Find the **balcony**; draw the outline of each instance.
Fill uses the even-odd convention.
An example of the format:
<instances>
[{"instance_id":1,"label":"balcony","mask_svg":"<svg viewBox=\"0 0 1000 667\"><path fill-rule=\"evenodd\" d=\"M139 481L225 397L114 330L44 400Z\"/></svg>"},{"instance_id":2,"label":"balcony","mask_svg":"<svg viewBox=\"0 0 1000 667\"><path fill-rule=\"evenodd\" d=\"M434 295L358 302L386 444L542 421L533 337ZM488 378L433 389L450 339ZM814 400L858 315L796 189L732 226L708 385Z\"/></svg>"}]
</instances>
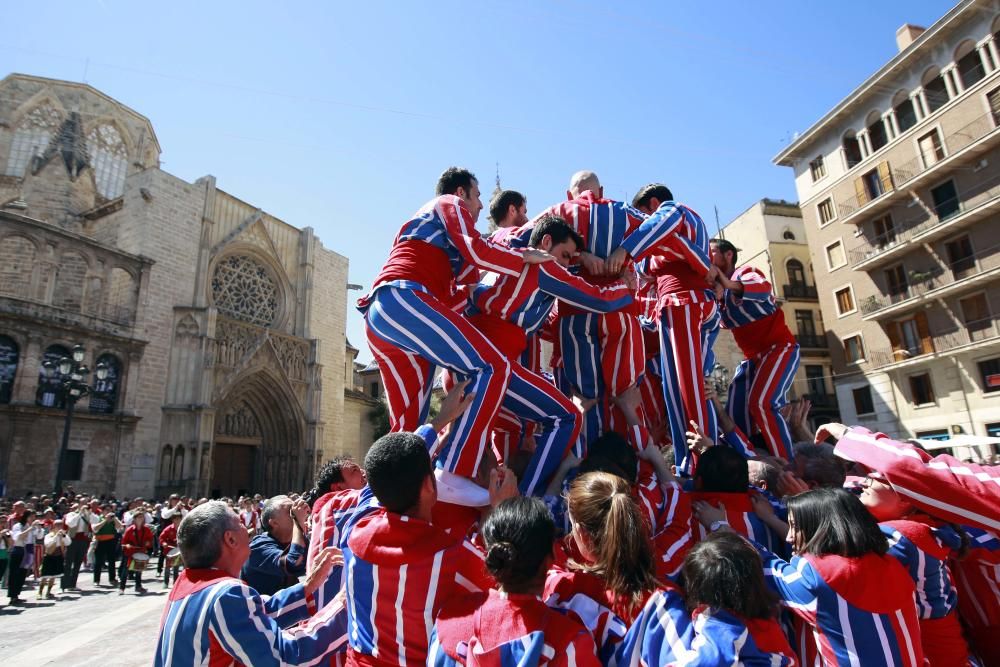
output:
<instances>
[{"instance_id":1,"label":"balcony","mask_svg":"<svg viewBox=\"0 0 1000 667\"><path fill-rule=\"evenodd\" d=\"M869 271L886 265L912 250L915 243L929 243L945 235L970 226L1000 211L1000 186L995 186L963 200L959 194L957 209L944 201L941 208L952 211L947 215L928 215L921 209L918 215L894 221L893 230L869 242L865 242L849 251L849 261L853 269Z\"/></svg>"},{"instance_id":2,"label":"balcony","mask_svg":"<svg viewBox=\"0 0 1000 667\"><path fill-rule=\"evenodd\" d=\"M983 256L961 258L944 267L937 267L924 271L910 271L908 278L909 284L903 289L895 294L870 296L859 304L864 320L878 320L892 316L920 305L931 299L941 299L974 286L991 281L1000 276L1000 245L985 250Z\"/></svg>"},{"instance_id":3,"label":"balcony","mask_svg":"<svg viewBox=\"0 0 1000 667\"><path fill-rule=\"evenodd\" d=\"M818 295L816 286L803 283L795 283L783 285L783 295L786 300L818 301Z\"/></svg>"},{"instance_id":4,"label":"balcony","mask_svg":"<svg viewBox=\"0 0 1000 667\"><path fill-rule=\"evenodd\" d=\"M919 155L907 162L895 165L888 163L888 171L877 188L856 195L837 202L837 210L842 222L858 222L861 213L872 214L885 210L894 202L934 177L990 149L1000 134L992 113L986 113L964 126L940 138L945 150L945 157ZM876 169L879 161L868 161L871 168Z\"/></svg>"},{"instance_id":5,"label":"balcony","mask_svg":"<svg viewBox=\"0 0 1000 667\"><path fill-rule=\"evenodd\" d=\"M952 331L940 334L936 334L931 337L929 346L916 346L909 348L874 350L867 351L865 361L875 369L906 366L933 359L947 357L961 352L967 349L1000 343L1000 328L996 319L992 317L976 321L969 322Z\"/></svg>"},{"instance_id":6,"label":"balcony","mask_svg":"<svg viewBox=\"0 0 1000 667\"><path fill-rule=\"evenodd\" d=\"M795 336L801 348L816 349L828 350L829 348L828 342L826 337L813 334L804 334L800 333Z\"/></svg>"}]
</instances>

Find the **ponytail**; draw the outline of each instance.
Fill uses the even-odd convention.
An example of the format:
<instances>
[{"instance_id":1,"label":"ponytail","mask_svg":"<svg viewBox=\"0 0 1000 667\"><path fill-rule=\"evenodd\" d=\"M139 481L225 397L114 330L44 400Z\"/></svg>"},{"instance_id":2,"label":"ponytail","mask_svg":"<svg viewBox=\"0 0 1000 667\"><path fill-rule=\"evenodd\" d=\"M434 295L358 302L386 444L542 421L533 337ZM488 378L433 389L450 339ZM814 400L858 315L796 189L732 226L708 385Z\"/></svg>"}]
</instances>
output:
<instances>
[{"instance_id":1,"label":"ponytail","mask_svg":"<svg viewBox=\"0 0 1000 667\"><path fill-rule=\"evenodd\" d=\"M582 565L582 569L602 578L615 599L631 612L642 606L648 595L660 586L655 574L655 559L647 525L637 505L631 496L628 484L624 479L608 473L594 472L580 476L572 485L567 498L568 511L575 527L583 529L591 540L594 562Z\"/></svg>"}]
</instances>

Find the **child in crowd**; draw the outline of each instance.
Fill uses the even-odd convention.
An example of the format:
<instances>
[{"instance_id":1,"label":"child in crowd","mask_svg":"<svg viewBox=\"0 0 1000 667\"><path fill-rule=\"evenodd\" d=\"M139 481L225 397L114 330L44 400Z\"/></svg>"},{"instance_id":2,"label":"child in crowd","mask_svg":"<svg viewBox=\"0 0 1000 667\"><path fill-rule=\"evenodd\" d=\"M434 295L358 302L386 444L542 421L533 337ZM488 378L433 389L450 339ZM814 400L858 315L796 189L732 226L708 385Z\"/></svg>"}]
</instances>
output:
<instances>
[{"instance_id":1,"label":"child in crowd","mask_svg":"<svg viewBox=\"0 0 1000 667\"><path fill-rule=\"evenodd\" d=\"M171 515L170 523L163 528L160 534L159 541L162 553L166 555L173 549L177 547L177 532L183 516L179 513ZM176 581L179 574L180 564L179 556L172 559L168 557L165 561L163 570L164 584L164 588L170 588L171 572L173 575L173 579Z\"/></svg>"},{"instance_id":2,"label":"child in crowd","mask_svg":"<svg viewBox=\"0 0 1000 667\"><path fill-rule=\"evenodd\" d=\"M43 539L43 546L44 554L42 560L38 593L38 599L55 599L52 590L56 576L62 576L64 569L64 558L65 552L71 541L65 529L65 525L63 519L54 519L50 529ZM48 592L44 593L47 586Z\"/></svg>"},{"instance_id":3,"label":"child in crowd","mask_svg":"<svg viewBox=\"0 0 1000 667\"><path fill-rule=\"evenodd\" d=\"M547 571L553 560L552 545L556 533L552 517L541 501L535 498L516 497L500 503L481 528L486 548L486 567L497 583L497 587L485 593L464 596L445 606L437 618L426 665L437 667L480 664L502 665L597 666L596 647L590 633L574 617L553 611L541 599Z\"/></svg>"}]
</instances>

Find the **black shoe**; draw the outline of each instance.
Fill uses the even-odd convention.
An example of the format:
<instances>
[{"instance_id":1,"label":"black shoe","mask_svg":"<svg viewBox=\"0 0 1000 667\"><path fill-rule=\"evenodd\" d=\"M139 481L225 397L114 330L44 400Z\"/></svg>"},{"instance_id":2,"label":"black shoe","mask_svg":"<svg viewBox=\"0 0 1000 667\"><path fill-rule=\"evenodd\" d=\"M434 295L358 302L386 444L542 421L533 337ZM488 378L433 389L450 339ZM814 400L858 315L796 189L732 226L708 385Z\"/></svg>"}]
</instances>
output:
<instances>
[{"instance_id":1,"label":"black shoe","mask_svg":"<svg viewBox=\"0 0 1000 667\"><path fill-rule=\"evenodd\" d=\"M136 589L136 593L139 594L143 594L147 592L147 589L141 586L137 586Z\"/></svg>"}]
</instances>

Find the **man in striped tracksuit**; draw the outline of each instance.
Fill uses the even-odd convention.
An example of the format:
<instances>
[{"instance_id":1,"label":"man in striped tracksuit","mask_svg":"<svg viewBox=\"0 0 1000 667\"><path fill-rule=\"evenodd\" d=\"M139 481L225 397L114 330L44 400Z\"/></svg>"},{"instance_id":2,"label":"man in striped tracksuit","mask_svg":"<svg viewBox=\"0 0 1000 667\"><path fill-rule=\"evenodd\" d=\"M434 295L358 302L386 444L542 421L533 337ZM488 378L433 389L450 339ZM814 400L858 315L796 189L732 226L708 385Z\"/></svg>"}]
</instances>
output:
<instances>
[{"instance_id":1,"label":"man in striped tracksuit","mask_svg":"<svg viewBox=\"0 0 1000 667\"><path fill-rule=\"evenodd\" d=\"M536 332L545 325L556 299L560 300L564 308L571 307L596 314L619 310L633 302L633 288L620 280L602 287L595 286L569 272L567 268L582 245L582 239L558 216L544 216L535 222L528 247L540 249L554 256L555 261L526 267L519 277L501 276L493 286L481 285L474 290L468 312L471 321L491 340L512 363L511 379L502 407L519 418L540 424L541 428L535 435L535 450L522 477L521 490L525 495L540 495L568 449L576 442L580 431L580 414L576 406L550 382L539 374L517 362Z\"/></svg>"},{"instance_id":2,"label":"man in striped tracksuit","mask_svg":"<svg viewBox=\"0 0 1000 667\"><path fill-rule=\"evenodd\" d=\"M684 443L689 421L695 421L703 432L715 442L717 438L717 418L706 398L704 384L704 360L710 329L709 325L717 310L712 286L719 271L710 262L708 233L702 220L694 211L673 201L673 194L663 184L651 184L642 188L633 200L633 206L650 216L622 242L621 246L610 255L606 263L608 272L616 275L629 259L638 262L650 258L649 274L656 276L663 388L669 426L678 472L690 475L694 468Z\"/></svg>"},{"instance_id":3,"label":"man in striped tracksuit","mask_svg":"<svg viewBox=\"0 0 1000 667\"><path fill-rule=\"evenodd\" d=\"M564 378L571 390L586 399L598 399L598 403L584 414L583 442L591 442L615 425L610 423L610 401L635 384L642 374L645 362L642 335L638 320L638 306L633 303L608 314L597 314L569 303L559 305L559 347ZM543 216L553 215L563 219L584 240L584 250L580 253L581 277L597 286L610 284L618 280L622 270L609 275L603 260L642 224L643 214L628 205L605 198L597 174L583 170L572 177L566 201L551 207L509 237L512 247L527 247L534 224Z\"/></svg>"},{"instance_id":4,"label":"man in striped tracksuit","mask_svg":"<svg viewBox=\"0 0 1000 667\"><path fill-rule=\"evenodd\" d=\"M154 662L155 667L174 667L223 664L256 665L313 665L321 663L341 647L345 640L345 615L336 613L335 605L331 605L304 625L291 630L291 626L312 616L316 610L313 594L323 580L329 577L336 560L332 549L324 553L304 583L291 586L270 597L262 596L239 579L240 567L249 555L249 538L237 515L221 501L210 501L189 512L178 529L178 544L186 566L170 593L163 615Z\"/></svg>"},{"instance_id":5,"label":"man in striped tracksuit","mask_svg":"<svg viewBox=\"0 0 1000 667\"><path fill-rule=\"evenodd\" d=\"M450 533L431 522L433 507L437 500L437 487L425 440L416 434L396 432L386 435L374 444L364 459L369 488L381 507L351 525L344 552L346 574L348 629L348 665L417 665L425 662L435 617L446 600L465 593L489 590L491 580L485 569L481 553L462 536Z\"/></svg>"},{"instance_id":6,"label":"man in striped tracksuit","mask_svg":"<svg viewBox=\"0 0 1000 667\"><path fill-rule=\"evenodd\" d=\"M789 460L793 460L792 439L788 425L780 413L798 367L800 356L798 343L786 324L784 314L774 297L770 283L761 271L751 266L736 267L738 251L729 241L722 239L710 241L712 263L719 269L721 326L731 331L745 358L738 368L729 387L727 410L735 423L748 436L759 430L770 454Z\"/></svg>"},{"instance_id":7,"label":"man in striped tracksuit","mask_svg":"<svg viewBox=\"0 0 1000 667\"><path fill-rule=\"evenodd\" d=\"M474 227L482 206L476 179L468 170L451 168L442 175L437 188L439 196L424 206L399 231L389 256L369 295L359 301L358 308L365 315L367 339L379 366L386 392L393 431L412 431L426 419L435 367L442 366L472 379L468 389L474 396L469 410L453 427L437 464L446 471L467 478L476 476L492 425L509 381L510 363L468 320L451 309L457 285L478 283L480 269L513 276L520 275L525 262L552 259L535 251L521 252L486 241Z\"/></svg>"}]
</instances>

